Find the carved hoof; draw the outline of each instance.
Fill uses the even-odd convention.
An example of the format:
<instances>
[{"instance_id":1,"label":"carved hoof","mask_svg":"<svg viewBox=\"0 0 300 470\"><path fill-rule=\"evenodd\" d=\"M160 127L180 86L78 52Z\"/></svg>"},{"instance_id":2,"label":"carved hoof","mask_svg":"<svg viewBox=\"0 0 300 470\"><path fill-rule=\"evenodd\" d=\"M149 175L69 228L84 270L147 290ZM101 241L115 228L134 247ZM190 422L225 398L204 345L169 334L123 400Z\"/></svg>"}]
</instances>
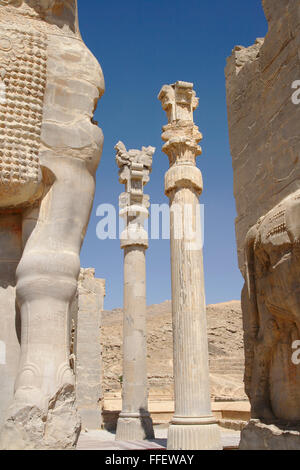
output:
<instances>
[{"instance_id":1,"label":"carved hoof","mask_svg":"<svg viewBox=\"0 0 300 470\"><path fill-rule=\"evenodd\" d=\"M30 388L31 389L39 389L41 386L41 373L39 368L36 364L30 363L26 363L21 369L18 375L15 386L15 390Z\"/></svg>"},{"instance_id":2,"label":"carved hoof","mask_svg":"<svg viewBox=\"0 0 300 470\"><path fill-rule=\"evenodd\" d=\"M58 369L57 375L57 379L58 387L61 388L68 385L75 387L75 377L73 372L70 367L70 363L63 363Z\"/></svg>"}]
</instances>

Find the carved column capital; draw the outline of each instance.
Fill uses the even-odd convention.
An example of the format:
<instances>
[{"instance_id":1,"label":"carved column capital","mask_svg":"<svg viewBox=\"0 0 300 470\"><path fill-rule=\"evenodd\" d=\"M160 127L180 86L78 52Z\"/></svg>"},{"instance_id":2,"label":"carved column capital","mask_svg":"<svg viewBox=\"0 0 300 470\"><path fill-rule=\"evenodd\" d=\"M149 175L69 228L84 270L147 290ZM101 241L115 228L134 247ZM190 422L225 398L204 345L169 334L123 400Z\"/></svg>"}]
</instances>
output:
<instances>
[{"instance_id":1,"label":"carved column capital","mask_svg":"<svg viewBox=\"0 0 300 470\"><path fill-rule=\"evenodd\" d=\"M162 139L166 142L162 149L168 156L171 169L167 172L165 180L165 190L167 197L174 190L184 187L193 187L200 195L203 187L201 171L196 167L196 157L202 153L201 147L197 144L202 140L202 135L193 121L193 112L197 108L199 100L196 96L192 83L179 81L172 85L166 85L162 87L158 97L162 104L163 109L167 112L168 124L163 127Z\"/></svg>"},{"instance_id":2,"label":"carved column capital","mask_svg":"<svg viewBox=\"0 0 300 470\"><path fill-rule=\"evenodd\" d=\"M155 147L142 147L142 151L133 149L127 151L125 146L121 141L115 147L117 152L116 156L116 160L119 167L119 180L121 184L125 184L125 192L121 194L119 198L120 216L125 219L126 226L121 235L121 248L135 245L148 247L148 235L143 226L144 221L148 216L148 209L150 205L149 196L143 193L143 189L149 180L149 175L152 170L152 157L155 151Z\"/></svg>"}]
</instances>

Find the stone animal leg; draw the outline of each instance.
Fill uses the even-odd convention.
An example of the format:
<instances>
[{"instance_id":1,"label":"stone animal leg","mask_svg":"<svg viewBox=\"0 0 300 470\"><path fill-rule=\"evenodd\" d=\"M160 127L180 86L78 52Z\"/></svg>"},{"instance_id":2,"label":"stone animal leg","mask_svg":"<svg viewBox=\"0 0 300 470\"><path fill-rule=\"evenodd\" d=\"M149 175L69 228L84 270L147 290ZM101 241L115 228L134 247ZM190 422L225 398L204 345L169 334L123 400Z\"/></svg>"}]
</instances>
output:
<instances>
[{"instance_id":1,"label":"stone animal leg","mask_svg":"<svg viewBox=\"0 0 300 470\"><path fill-rule=\"evenodd\" d=\"M258 321L256 317L253 313L251 308L252 306L248 294L247 284L245 284L242 290L241 300L243 316L244 343L245 368L244 377L245 392L251 401L251 386L253 373L254 355L254 347L257 335L258 327Z\"/></svg>"},{"instance_id":2,"label":"stone animal leg","mask_svg":"<svg viewBox=\"0 0 300 470\"><path fill-rule=\"evenodd\" d=\"M245 285L242 292L243 325L244 331L245 363L245 390L251 402L251 410L252 418L256 418L268 420L273 417L270 402L269 377L271 355L273 346L273 343L276 339L273 334L274 326L274 320L271 314L265 307L264 300L259 293L259 284L260 280L257 273L257 267L264 263L261 258L265 251L259 250L260 259L255 248L259 247L260 237L259 224L251 228L246 236L245 245Z\"/></svg>"},{"instance_id":3,"label":"stone animal leg","mask_svg":"<svg viewBox=\"0 0 300 470\"><path fill-rule=\"evenodd\" d=\"M256 281L255 272L254 249L254 245L258 235L258 231L256 226L253 226L248 233L245 242L244 250L245 262L244 271L245 283L242 290L241 300L243 316L244 346L245 360L245 373L244 375L245 391L251 401L251 386L253 373L254 355L254 347L260 326L259 321L259 316L257 302Z\"/></svg>"},{"instance_id":4,"label":"stone animal leg","mask_svg":"<svg viewBox=\"0 0 300 470\"><path fill-rule=\"evenodd\" d=\"M253 376L251 386L251 414L252 418L260 419L265 422L274 422L274 416L272 409L270 398L270 369L272 354L279 338L279 330L276 321L272 315L264 305L260 305L260 322L261 326L258 335L254 348Z\"/></svg>"},{"instance_id":5,"label":"stone animal leg","mask_svg":"<svg viewBox=\"0 0 300 470\"><path fill-rule=\"evenodd\" d=\"M53 155L51 159L51 169L56 178L42 201L38 221L26 244L23 255L17 270L17 298L21 313L22 329L20 366L15 388L15 397L13 405L9 409L8 418L4 427L0 444L5 449L17 449L72 448L76 443L80 429L80 425L75 404L74 377L69 364L69 331L68 318L70 303L75 293L80 266L79 253L84 234L88 221L94 193L94 177L88 172L85 161L78 158L60 158Z\"/></svg>"}]
</instances>

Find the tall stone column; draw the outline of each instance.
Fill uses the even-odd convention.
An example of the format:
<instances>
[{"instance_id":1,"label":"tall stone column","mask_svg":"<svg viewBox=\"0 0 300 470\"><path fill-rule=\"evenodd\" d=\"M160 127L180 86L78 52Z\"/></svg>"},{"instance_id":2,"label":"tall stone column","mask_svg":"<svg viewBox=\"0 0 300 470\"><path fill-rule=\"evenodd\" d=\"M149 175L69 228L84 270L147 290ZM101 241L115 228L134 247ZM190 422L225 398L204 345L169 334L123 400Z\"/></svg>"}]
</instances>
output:
<instances>
[{"instance_id":1,"label":"tall stone column","mask_svg":"<svg viewBox=\"0 0 300 470\"><path fill-rule=\"evenodd\" d=\"M119 142L116 146L117 154L116 158L119 169L120 183L125 184L125 192L120 197L120 215L125 219L125 228L121 235L121 247L124 251L124 309L123 332L123 374L122 411L118 419L116 440L140 440L154 438L153 425L148 409L146 322L146 280L145 251L148 247L148 236L143 226L144 220L148 217L149 197L143 194L143 187L149 180L152 164L152 156L156 150L152 147L143 147L141 151L137 150L131 150L127 152L123 143Z\"/></svg>"},{"instance_id":2,"label":"tall stone column","mask_svg":"<svg viewBox=\"0 0 300 470\"><path fill-rule=\"evenodd\" d=\"M193 121L193 111L198 107L198 100L193 89L193 83L177 82L176 84L164 86L159 95L163 108L167 113L169 123L163 129L162 139L166 142L162 149L169 156L170 168L165 176L165 191L170 200L171 222L170 226L171 248L172 300L174 348L175 413L169 429L168 450L221 449L219 430L211 411L208 360L208 350L202 250L199 198L203 188L201 171L196 167L195 158L202 153L198 143L203 138Z\"/></svg>"}]
</instances>

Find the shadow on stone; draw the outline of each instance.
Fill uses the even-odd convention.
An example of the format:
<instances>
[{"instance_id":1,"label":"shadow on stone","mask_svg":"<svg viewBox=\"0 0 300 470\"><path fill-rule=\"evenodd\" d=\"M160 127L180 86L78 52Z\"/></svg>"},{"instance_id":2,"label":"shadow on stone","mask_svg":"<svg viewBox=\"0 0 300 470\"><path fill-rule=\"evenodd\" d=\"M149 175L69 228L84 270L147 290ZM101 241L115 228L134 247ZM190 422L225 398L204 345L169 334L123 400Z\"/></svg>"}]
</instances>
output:
<instances>
[{"instance_id":1,"label":"shadow on stone","mask_svg":"<svg viewBox=\"0 0 300 470\"><path fill-rule=\"evenodd\" d=\"M140 408L139 411L140 411L141 419L141 424L145 434L145 439L149 439L150 440L155 439L155 435L154 432L152 419L148 410L144 409L145 408Z\"/></svg>"}]
</instances>

